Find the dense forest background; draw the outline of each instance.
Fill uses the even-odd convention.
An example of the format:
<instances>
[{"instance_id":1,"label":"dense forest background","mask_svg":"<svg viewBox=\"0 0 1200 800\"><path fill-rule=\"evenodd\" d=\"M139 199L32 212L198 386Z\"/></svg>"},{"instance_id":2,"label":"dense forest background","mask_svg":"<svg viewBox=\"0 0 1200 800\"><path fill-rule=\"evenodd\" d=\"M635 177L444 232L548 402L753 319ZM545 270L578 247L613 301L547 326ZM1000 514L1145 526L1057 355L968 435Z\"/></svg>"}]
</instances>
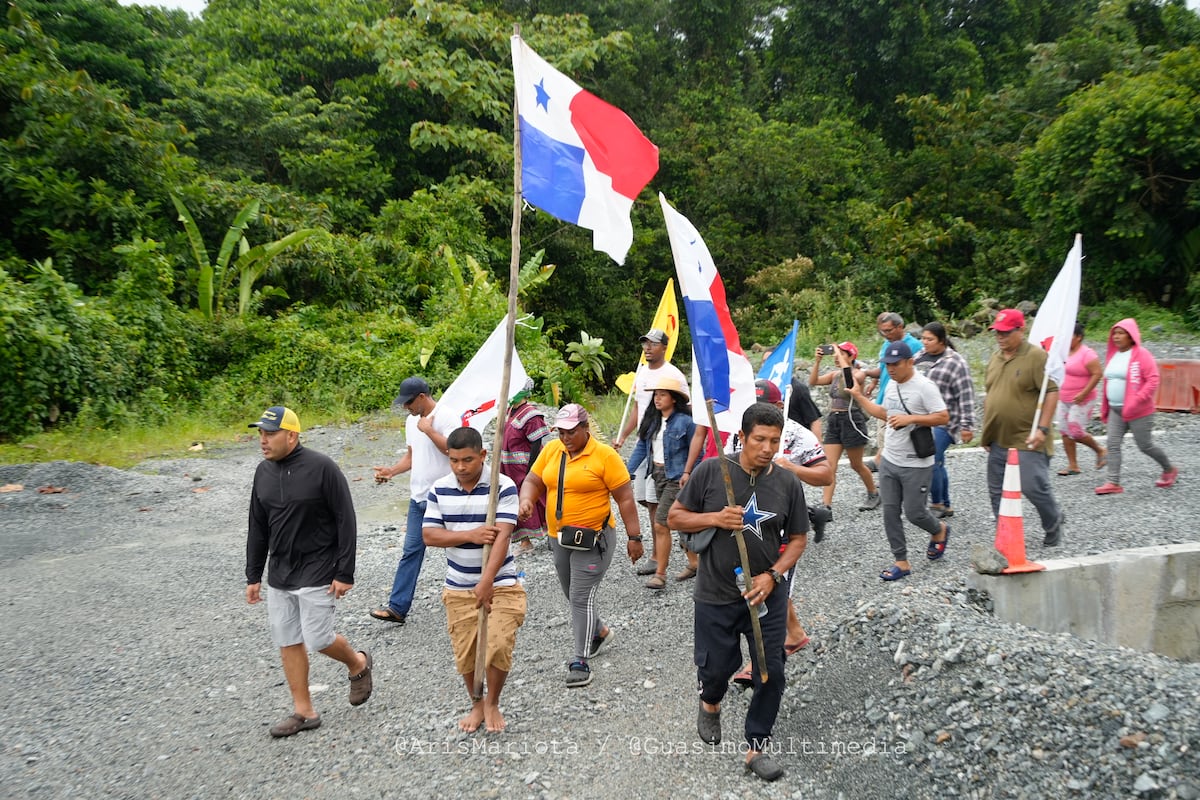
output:
<instances>
[{"instance_id":1,"label":"dense forest background","mask_svg":"<svg viewBox=\"0 0 1200 800\"><path fill-rule=\"evenodd\" d=\"M387 406L401 377L419 371L443 388L503 315L510 247L512 172L512 81L508 41L515 23L542 57L630 115L660 148L661 168L634 209L635 243L623 267L590 249L590 234L528 209L523 226L520 347L530 373L570 398L594 383L600 337L618 372L627 369L673 266L654 192L661 191L702 231L724 278L744 341L777 342L796 316L812 335L857 330L884 307L918 320L963 318L989 296L1007 302L1044 294L1078 231L1084 236L1084 304L1131 299L1200 320L1200 18L1179 0L604 0L211 0L202 16L105 0L10 0L0 53L0 439L18 438L65 419L99 425L166 418L184 407L232 417L274 402L355 410Z\"/></svg>"}]
</instances>

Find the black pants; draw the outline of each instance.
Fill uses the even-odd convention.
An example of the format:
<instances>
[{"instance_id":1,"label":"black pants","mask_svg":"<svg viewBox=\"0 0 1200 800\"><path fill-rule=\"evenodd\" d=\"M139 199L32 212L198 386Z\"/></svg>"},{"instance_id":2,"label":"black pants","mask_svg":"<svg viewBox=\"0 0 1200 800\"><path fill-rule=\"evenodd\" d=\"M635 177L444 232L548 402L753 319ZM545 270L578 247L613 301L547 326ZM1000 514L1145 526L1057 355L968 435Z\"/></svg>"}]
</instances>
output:
<instances>
[{"instance_id":1,"label":"black pants","mask_svg":"<svg viewBox=\"0 0 1200 800\"><path fill-rule=\"evenodd\" d=\"M784 652L788 590L787 582L776 587L767 600L768 613L759 619L763 635L768 679L766 684L760 683L757 653L754 646L750 610L744 602L725 605L713 605L695 602L694 653L701 700L711 704L720 703L727 691L730 679L742 666L741 638L746 638L753 662L754 689L745 720L745 737L750 749L758 751L767 750L781 703L785 685Z\"/></svg>"}]
</instances>

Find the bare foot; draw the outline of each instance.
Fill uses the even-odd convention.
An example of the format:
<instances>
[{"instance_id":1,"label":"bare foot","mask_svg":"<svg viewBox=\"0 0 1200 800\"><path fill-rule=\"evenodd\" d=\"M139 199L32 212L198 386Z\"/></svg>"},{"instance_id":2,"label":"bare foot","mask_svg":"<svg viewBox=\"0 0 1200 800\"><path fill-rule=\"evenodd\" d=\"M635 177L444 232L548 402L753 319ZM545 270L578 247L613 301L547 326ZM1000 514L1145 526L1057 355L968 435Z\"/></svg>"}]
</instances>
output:
<instances>
[{"instance_id":1,"label":"bare foot","mask_svg":"<svg viewBox=\"0 0 1200 800\"><path fill-rule=\"evenodd\" d=\"M490 733L498 733L503 731L506 726L505 720L498 706L491 706L485 705L484 710L484 716L486 723L486 730Z\"/></svg>"},{"instance_id":2,"label":"bare foot","mask_svg":"<svg viewBox=\"0 0 1200 800\"><path fill-rule=\"evenodd\" d=\"M478 730L485 717L485 714L482 703L477 703L472 706L470 713L461 719L458 724L461 731L469 733Z\"/></svg>"}]
</instances>

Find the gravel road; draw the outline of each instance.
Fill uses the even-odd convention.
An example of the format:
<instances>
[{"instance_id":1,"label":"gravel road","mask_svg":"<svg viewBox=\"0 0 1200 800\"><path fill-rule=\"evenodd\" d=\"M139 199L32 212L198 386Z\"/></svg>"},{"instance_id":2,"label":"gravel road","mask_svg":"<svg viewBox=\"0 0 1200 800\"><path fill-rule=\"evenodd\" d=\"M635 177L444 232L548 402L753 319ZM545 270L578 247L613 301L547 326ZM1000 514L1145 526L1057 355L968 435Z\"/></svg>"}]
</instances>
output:
<instances>
[{"instance_id":1,"label":"gravel road","mask_svg":"<svg viewBox=\"0 0 1200 800\"><path fill-rule=\"evenodd\" d=\"M815 643L788 661L788 691L774 734L787 777L771 785L743 775L738 747L747 696L731 693L725 702L725 751L699 743L696 735L690 585L673 583L660 595L646 591L628 563L615 560L601 593L602 611L618 635L594 665L596 680L584 690L563 688L570 641L566 611L545 549L520 558L531 603L504 698L506 733L461 735L455 725L468 703L454 670L439 597L444 557L430 550L408 626L373 622L366 612L385 598L399 553L407 480L376 487L369 467L393 459L402 434L369 419L347 427L313 429L305 443L334 457L349 477L360 519L357 585L340 605L338 629L376 659L376 693L365 706L350 708L341 665L317 656L310 676L325 726L289 739L271 740L266 728L291 710L277 652L269 641L265 607L245 605L243 567L248 486L259 455L254 440L210 446L200 457L150 461L127 471L76 463L0 466L0 483L25 486L0 495L0 577L7 586L2 619L0 795L31 798L522 797L889 798L1200 797L1200 665L1000 623L966 586L970 545L994 537L979 449L953 450L949 461L955 509L953 542L944 562L918 564L910 579L885 585L876 576L890 558L877 512L857 512L862 489L843 464L828 539L809 548L799 566L798 609ZM1031 558L1190 541L1200 538L1200 416L1160 415L1156 434L1184 475L1171 491L1153 488L1154 465L1129 445L1123 496L1096 498L1100 472L1054 480L1069 520L1063 547L1043 554L1033 509L1025 504ZM61 494L38 494L47 485L66 488Z\"/></svg>"}]
</instances>

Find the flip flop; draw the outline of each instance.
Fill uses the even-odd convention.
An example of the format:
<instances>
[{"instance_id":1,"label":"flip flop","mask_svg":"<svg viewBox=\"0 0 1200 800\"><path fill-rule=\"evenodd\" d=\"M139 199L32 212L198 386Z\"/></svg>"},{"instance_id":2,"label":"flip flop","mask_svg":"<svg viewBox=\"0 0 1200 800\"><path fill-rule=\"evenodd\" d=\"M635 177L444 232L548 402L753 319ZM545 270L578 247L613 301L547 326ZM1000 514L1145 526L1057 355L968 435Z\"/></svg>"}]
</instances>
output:
<instances>
[{"instance_id":1,"label":"flip flop","mask_svg":"<svg viewBox=\"0 0 1200 800\"><path fill-rule=\"evenodd\" d=\"M1057 472L1057 476L1069 476L1078 475L1082 474L1080 470L1074 469L1062 469Z\"/></svg>"},{"instance_id":2,"label":"flip flop","mask_svg":"<svg viewBox=\"0 0 1200 800\"><path fill-rule=\"evenodd\" d=\"M908 576L911 574L911 570L906 570L901 568L897 565L893 565L883 570L880 574L880 578L885 581L895 581Z\"/></svg>"},{"instance_id":3,"label":"flip flop","mask_svg":"<svg viewBox=\"0 0 1200 800\"><path fill-rule=\"evenodd\" d=\"M798 652L809 644L812 638L806 635L799 643L792 645L785 645L784 652L785 650L785 656L791 656Z\"/></svg>"},{"instance_id":4,"label":"flip flop","mask_svg":"<svg viewBox=\"0 0 1200 800\"><path fill-rule=\"evenodd\" d=\"M388 606L372 609L369 614L372 618L383 621L391 622L400 625L406 624L406 615L397 613Z\"/></svg>"}]
</instances>

